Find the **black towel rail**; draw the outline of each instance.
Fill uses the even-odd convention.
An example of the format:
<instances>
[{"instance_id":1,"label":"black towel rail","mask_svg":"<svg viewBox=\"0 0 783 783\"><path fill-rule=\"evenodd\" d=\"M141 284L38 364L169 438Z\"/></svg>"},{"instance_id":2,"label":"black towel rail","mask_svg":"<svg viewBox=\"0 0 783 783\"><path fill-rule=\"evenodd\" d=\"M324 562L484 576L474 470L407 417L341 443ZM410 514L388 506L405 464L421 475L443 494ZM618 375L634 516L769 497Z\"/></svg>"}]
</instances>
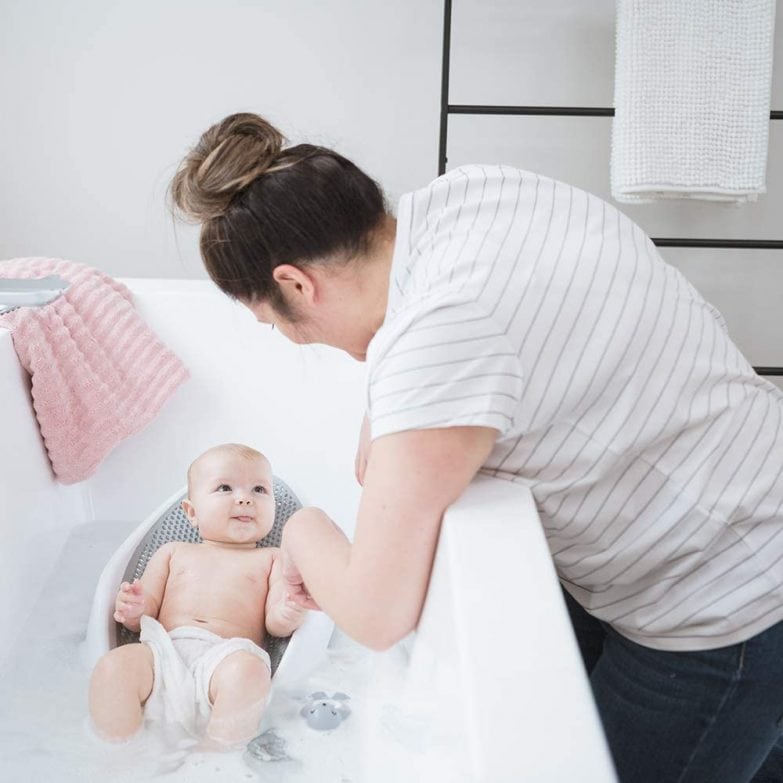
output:
<instances>
[{"instance_id":1,"label":"black towel rail","mask_svg":"<svg viewBox=\"0 0 783 783\"><path fill-rule=\"evenodd\" d=\"M478 105L450 104L448 99L449 95L450 61L452 17L452 0L444 0L444 16L440 128L438 174L442 175L446 171L447 157L448 119L450 115L562 116L597 117L613 117L615 112L611 107L535 106ZM783 240L723 239L697 238L678 238L661 237L651 239L659 247L725 248L765 250L770 249L783 250ZM753 369L761 376L783 376L783 366L760 366ZM783 120L783 111L771 111L770 120Z\"/></svg>"}]
</instances>

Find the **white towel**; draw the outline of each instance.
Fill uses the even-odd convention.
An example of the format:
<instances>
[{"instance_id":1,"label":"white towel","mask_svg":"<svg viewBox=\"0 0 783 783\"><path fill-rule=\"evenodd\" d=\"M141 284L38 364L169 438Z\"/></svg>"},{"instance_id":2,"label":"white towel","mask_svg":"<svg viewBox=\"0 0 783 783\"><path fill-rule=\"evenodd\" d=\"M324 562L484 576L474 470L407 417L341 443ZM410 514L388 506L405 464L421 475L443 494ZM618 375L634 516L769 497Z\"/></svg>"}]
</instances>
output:
<instances>
[{"instance_id":1,"label":"white towel","mask_svg":"<svg viewBox=\"0 0 783 783\"><path fill-rule=\"evenodd\" d=\"M664 198L685 198L737 202L755 201L759 193L764 193L768 141L775 0L618 0L615 88L615 116L613 126L611 173L612 194L616 200L627 203L647 202Z\"/></svg>"}]
</instances>

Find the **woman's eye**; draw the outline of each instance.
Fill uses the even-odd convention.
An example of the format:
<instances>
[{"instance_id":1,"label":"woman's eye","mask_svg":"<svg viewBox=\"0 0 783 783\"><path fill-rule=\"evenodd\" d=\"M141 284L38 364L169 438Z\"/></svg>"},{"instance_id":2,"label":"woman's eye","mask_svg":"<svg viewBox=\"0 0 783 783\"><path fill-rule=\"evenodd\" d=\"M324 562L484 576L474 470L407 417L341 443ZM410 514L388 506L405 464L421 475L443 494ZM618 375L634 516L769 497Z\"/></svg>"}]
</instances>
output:
<instances>
[{"instance_id":1,"label":"woman's eye","mask_svg":"<svg viewBox=\"0 0 783 783\"><path fill-rule=\"evenodd\" d=\"M261 485L256 485L258 486L254 487L254 492L261 493L266 493L266 488Z\"/></svg>"},{"instance_id":2,"label":"woman's eye","mask_svg":"<svg viewBox=\"0 0 783 783\"><path fill-rule=\"evenodd\" d=\"M231 487L226 484L222 484L218 486L217 491L220 492L224 492L231 491Z\"/></svg>"}]
</instances>

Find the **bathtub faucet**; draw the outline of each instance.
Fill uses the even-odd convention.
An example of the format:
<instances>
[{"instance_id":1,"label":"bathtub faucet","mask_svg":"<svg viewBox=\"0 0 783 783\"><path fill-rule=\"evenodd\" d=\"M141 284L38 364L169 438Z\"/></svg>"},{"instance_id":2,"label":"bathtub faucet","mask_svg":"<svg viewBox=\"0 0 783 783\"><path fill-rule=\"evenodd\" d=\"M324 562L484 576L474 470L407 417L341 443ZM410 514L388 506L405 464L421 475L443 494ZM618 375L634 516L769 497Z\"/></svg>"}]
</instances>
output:
<instances>
[{"instance_id":1,"label":"bathtub faucet","mask_svg":"<svg viewBox=\"0 0 783 783\"><path fill-rule=\"evenodd\" d=\"M10 312L21 307L36 307L45 305L55 300L68 288L68 281L57 275L40 278L32 278L22 279L16 278L0 279L0 315Z\"/></svg>"}]
</instances>

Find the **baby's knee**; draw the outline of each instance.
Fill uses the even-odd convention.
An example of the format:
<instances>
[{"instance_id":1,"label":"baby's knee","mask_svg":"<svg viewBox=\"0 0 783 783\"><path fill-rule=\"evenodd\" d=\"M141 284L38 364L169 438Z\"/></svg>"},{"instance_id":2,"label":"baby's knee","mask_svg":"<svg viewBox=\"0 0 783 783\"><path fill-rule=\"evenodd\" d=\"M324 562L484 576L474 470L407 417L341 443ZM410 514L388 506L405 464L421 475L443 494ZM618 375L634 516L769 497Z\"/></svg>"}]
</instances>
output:
<instances>
[{"instance_id":1,"label":"baby's knee","mask_svg":"<svg viewBox=\"0 0 783 783\"><path fill-rule=\"evenodd\" d=\"M207 730L207 737L225 747L232 746L236 743L244 744L255 735L268 697L271 680L271 674L265 661L258 656L246 651L239 651L227 656L215 670L210 682L209 695L213 710Z\"/></svg>"},{"instance_id":2,"label":"baby's knee","mask_svg":"<svg viewBox=\"0 0 783 783\"><path fill-rule=\"evenodd\" d=\"M230 654L215 670L210 681L210 698L214 701L220 692L240 692L248 696L264 696L269 690L271 679L271 673L265 661L252 653L243 650Z\"/></svg>"},{"instance_id":3,"label":"baby's knee","mask_svg":"<svg viewBox=\"0 0 783 783\"><path fill-rule=\"evenodd\" d=\"M89 710L92 721L92 727L102 739L113 741L125 740L140 728L143 718L143 706L151 692L153 682L152 653L146 645L136 644L117 648L104 655L97 663L92 674L89 691Z\"/></svg>"},{"instance_id":4,"label":"baby's knee","mask_svg":"<svg viewBox=\"0 0 783 783\"><path fill-rule=\"evenodd\" d=\"M92 676L93 684L108 682L119 684L131 683L137 686L140 691L147 690L147 684L151 687L153 674L153 655L147 644L135 643L114 648L100 658L95 667Z\"/></svg>"}]
</instances>

